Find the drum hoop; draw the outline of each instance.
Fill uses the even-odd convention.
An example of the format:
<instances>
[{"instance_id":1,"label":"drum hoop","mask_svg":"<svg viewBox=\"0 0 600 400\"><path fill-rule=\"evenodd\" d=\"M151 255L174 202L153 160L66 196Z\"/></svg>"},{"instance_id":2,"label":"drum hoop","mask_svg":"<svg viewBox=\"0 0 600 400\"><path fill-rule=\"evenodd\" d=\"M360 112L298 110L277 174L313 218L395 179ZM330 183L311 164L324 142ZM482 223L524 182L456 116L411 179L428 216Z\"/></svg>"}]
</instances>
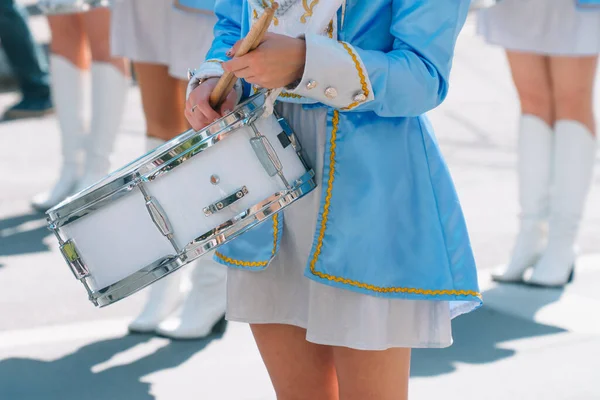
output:
<instances>
[{"instance_id":1,"label":"drum hoop","mask_svg":"<svg viewBox=\"0 0 600 400\"><path fill-rule=\"evenodd\" d=\"M92 0L85 2L79 1L69 4L54 4L49 0L42 0L36 6L46 15L51 15L70 14L87 12L96 8L105 7L110 7L110 0Z\"/></svg>"},{"instance_id":2,"label":"drum hoop","mask_svg":"<svg viewBox=\"0 0 600 400\"><path fill-rule=\"evenodd\" d=\"M170 141L124 166L107 176L105 180L115 177L110 181L93 190L87 189L68 198L46 212L50 228L57 228L73 222L84 216L89 214L126 195L137 187L140 182L150 182L159 176L167 173L203 151L215 145L243 126L247 126L261 116L264 110L264 91L253 96L238 106L234 111L198 132L191 130L186 131ZM130 167L145 158L149 159L135 168ZM122 173L130 169L129 174Z\"/></svg>"},{"instance_id":3,"label":"drum hoop","mask_svg":"<svg viewBox=\"0 0 600 400\"><path fill-rule=\"evenodd\" d=\"M316 183L314 179L314 173L311 169L299 180L295 188L278 192L256 205L242 212L219 226L200 236L185 247L180 254L167 256L141 269L135 273L111 285L96 291L92 290L87 280L94 276L88 276L80 280L85 287L93 304L99 307L110 305L135 293L156 281L239 236L261 223L266 221L273 215L281 211L316 188Z\"/></svg>"}]
</instances>

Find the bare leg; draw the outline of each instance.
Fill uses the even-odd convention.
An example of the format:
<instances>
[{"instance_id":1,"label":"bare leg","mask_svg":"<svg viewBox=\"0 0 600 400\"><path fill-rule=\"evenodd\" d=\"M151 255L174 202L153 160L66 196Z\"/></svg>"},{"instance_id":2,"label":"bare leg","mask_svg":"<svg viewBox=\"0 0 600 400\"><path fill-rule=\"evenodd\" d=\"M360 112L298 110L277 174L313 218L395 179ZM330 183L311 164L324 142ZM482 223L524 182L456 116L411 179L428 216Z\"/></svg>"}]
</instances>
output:
<instances>
[{"instance_id":1,"label":"bare leg","mask_svg":"<svg viewBox=\"0 0 600 400\"><path fill-rule=\"evenodd\" d=\"M535 54L507 51L507 55L511 70L513 80L519 96L522 114L527 115L533 115L538 117L544 121L551 127L554 122L554 113L552 95L552 82L550 76L550 69L549 60L547 57Z\"/></svg>"},{"instance_id":2,"label":"bare leg","mask_svg":"<svg viewBox=\"0 0 600 400\"><path fill-rule=\"evenodd\" d=\"M143 107L147 125L147 135L164 140L169 140L188 129L190 129L184 114L185 106L185 95L187 82L171 77L168 73L168 67L161 65L142 63L135 63L134 66L141 91Z\"/></svg>"},{"instance_id":3,"label":"bare leg","mask_svg":"<svg viewBox=\"0 0 600 400\"><path fill-rule=\"evenodd\" d=\"M597 69L597 56L589 57L551 57L549 61L550 71L552 81L553 99L556 120L570 120L577 121L585 125L592 134L595 134L595 121L593 111L593 99L594 81Z\"/></svg>"},{"instance_id":4,"label":"bare leg","mask_svg":"<svg viewBox=\"0 0 600 400\"><path fill-rule=\"evenodd\" d=\"M595 124L592 105L593 89L597 63L597 57L550 57L550 65L556 121L554 128L554 151L552 163L553 171L553 189L550 204L550 227L548 245L541 259L536 264L529 284L545 286L563 286L571 280L576 257L574 246L576 239L583 210L591 182L596 153Z\"/></svg>"},{"instance_id":5,"label":"bare leg","mask_svg":"<svg viewBox=\"0 0 600 400\"><path fill-rule=\"evenodd\" d=\"M338 388L332 348L328 346L323 346L310 343L305 340L306 330L289 325L273 324L253 324L251 326L255 339L277 395L277 400L338 400ZM363 396L363 400L369 398Z\"/></svg>"},{"instance_id":6,"label":"bare leg","mask_svg":"<svg viewBox=\"0 0 600 400\"><path fill-rule=\"evenodd\" d=\"M52 16L48 18L52 35L50 65L53 101L61 132L62 162L61 172L57 181L49 191L36 195L32 202L33 207L43 212L61 201L75 190L81 176L83 148L85 133L85 122L84 117L87 70L90 65L88 45L80 14L70 15Z\"/></svg>"},{"instance_id":7,"label":"bare leg","mask_svg":"<svg viewBox=\"0 0 600 400\"><path fill-rule=\"evenodd\" d=\"M49 16L48 20L52 36L51 46L51 52L66 59L76 67L81 70L85 70L89 69L90 63L90 55L87 43L87 36L83 24L83 19L80 13L79 14L63 15Z\"/></svg>"},{"instance_id":8,"label":"bare leg","mask_svg":"<svg viewBox=\"0 0 600 400\"><path fill-rule=\"evenodd\" d=\"M533 54L512 52L508 51L507 55L511 68L513 79L520 99L522 114L520 121L518 145L518 165L519 201L521 209L519 234L514 246L509 264L492 275L495 280L503 282L522 282L525 271L538 261L545 246L545 228L548 216L553 132L552 127L554 123L554 110L552 104L552 91L548 57Z\"/></svg>"},{"instance_id":9,"label":"bare leg","mask_svg":"<svg viewBox=\"0 0 600 400\"><path fill-rule=\"evenodd\" d=\"M127 62L121 58L112 58L110 50L110 11L104 8L80 14L82 19L92 56L91 73L92 90L91 95L92 100L91 105L92 115L90 127L90 133L85 147L86 153L86 160L84 174L76 190L82 190L103 178L110 170L110 156L113 151L124 110L129 86Z\"/></svg>"},{"instance_id":10,"label":"bare leg","mask_svg":"<svg viewBox=\"0 0 600 400\"><path fill-rule=\"evenodd\" d=\"M111 56L110 41L110 10L102 8L87 12L82 14L83 24L85 30L88 38L93 62L104 62L109 63L116 67L123 75L129 76L129 64L127 60L123 58L119 58Z\"/></svg>"},{"instance_id":11,"label":"bare leg","mask_svg":"<svg viewBox=\"0 0 600 400\"><path fill-rule=\"evenodd\" d=\"M333 347L334 360L338 379L340 400L362 400L366 399L389 400L408 400L408 387L410 372L410 363L411 349L397 348L381 351L364 351L340 347Z\"/></svg>"}]
</instances>

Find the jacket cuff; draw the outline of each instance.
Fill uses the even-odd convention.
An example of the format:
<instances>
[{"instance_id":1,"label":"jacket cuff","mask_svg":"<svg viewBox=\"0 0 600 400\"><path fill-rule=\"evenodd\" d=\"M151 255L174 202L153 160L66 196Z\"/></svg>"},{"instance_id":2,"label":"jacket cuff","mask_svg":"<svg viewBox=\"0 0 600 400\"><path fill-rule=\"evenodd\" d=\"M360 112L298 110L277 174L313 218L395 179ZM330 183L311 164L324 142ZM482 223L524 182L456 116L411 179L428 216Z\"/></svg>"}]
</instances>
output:
<instances>
[{"instance_id":1,"label":"jacket cuff","mask_svg":"<svg viewBox=\"0 0 600 400\"><path fill-rule=\"evenodd\" d=\"M329 106L343 110L349 110L368 102L374 100L373 90L366 69L354 48L345 42L339 42L317 34L306 34L306 60L304 74L298 85L288 92L305 97L311 98Z\"/></svg>"},{"instance_id":2,"label":"jacket cuff","mask_svg":"<svg viewBox=\"0 0 600 400\"><path fill-rule=\"evenodd\" d=\"M222 61L220 60L207 60L199 68L195 70L188 83L186 94L186 100L193 90L199 86L201 80L212 78L217 78L223 75L224 71L221 65ZM236 105L239 104L243 94L243 88L241 80L238 79L234 87L236 91L237 95Z\"/></svg>"}]
</instances>

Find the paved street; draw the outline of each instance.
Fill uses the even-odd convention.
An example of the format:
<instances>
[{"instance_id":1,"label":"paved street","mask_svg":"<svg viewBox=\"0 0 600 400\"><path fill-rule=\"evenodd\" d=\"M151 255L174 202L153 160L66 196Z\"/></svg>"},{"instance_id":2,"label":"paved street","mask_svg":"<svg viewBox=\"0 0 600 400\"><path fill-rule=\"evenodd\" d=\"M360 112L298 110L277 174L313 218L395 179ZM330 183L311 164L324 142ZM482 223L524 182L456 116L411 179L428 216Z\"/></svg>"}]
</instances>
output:
<instances>
[{"instance_id":1,"label":"paved street","mask_svg":"<svg viewBox=\"0 0 600 400\"><path fill-rule=\"evenodd\" d=\"M458 45L451 90L448 100L430 115L453 175L466 213L479 268L485 308L453 322L455 346L442 350L418 350L413 353L411 392L412 400L504 400L508 399L583 400L600 399L600 289L600 168L597 168L580 235L581 256L574 283L564 290L548 290L496 285L489 282L489 270L507 259L517 227L516 158L515 150L518 104L502 51L485 45L474 33L472 20L464 30ZM29 201L34 194L47 188L57 175L59 166L59 134L55 118L0 123L0 400L84 400L89 399L142 400L183 400L192 399L275 400L267 375L246 325L230 323L224 334L199 341L177 342L141 335L126 335L126 325L142 305L143 295L136 295L105 309L95 309L62 260L54 241L45 227L44 216L30 210ZM144 129L138 89L132 86L126 116L117 144L113 167L121 166L142 152ZM33 20L37 37L47 40L47 27L40 17ZM18 94L8 91L0 94L0 109L16 100ZM600 116L600 100L596 108Z\"/></svg>"}]
</instances>

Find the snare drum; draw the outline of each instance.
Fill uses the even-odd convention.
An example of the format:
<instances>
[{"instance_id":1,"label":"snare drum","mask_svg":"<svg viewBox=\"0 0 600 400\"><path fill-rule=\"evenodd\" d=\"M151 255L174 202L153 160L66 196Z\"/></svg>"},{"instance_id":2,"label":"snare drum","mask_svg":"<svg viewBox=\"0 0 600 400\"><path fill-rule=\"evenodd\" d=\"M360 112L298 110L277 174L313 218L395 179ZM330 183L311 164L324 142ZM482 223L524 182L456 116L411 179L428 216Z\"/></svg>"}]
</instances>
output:
<instances>
[{"instance_id":1,"label":"snare drum","mask_svg":"<svg viewBox=\"0 0 600 400\"><path fill-rule=\"evenodd\" d=\"M276 115L264 116L265 94L259 93L237 107L233 112L200 131L188 131L111 174L93 186L67 199L47 212L49 226L57 238L63 255L75 276L85 287L92 302L97 306L106 306L128 296L258 225L311 191L315 188L314 174L303 156L300 144L284 119Z\"/></svg>"},{"instance_id":2,"label":"snare drum","mask_svg":"<svg viewBox=\"0 0 600 400\"><path fill-rule=\"evenodd\" d=\"M86 12L99 7L110 7L110 0L40 0L38 6L44 14L49 15L79 13Z\"/></svg>"}]
</instances>

